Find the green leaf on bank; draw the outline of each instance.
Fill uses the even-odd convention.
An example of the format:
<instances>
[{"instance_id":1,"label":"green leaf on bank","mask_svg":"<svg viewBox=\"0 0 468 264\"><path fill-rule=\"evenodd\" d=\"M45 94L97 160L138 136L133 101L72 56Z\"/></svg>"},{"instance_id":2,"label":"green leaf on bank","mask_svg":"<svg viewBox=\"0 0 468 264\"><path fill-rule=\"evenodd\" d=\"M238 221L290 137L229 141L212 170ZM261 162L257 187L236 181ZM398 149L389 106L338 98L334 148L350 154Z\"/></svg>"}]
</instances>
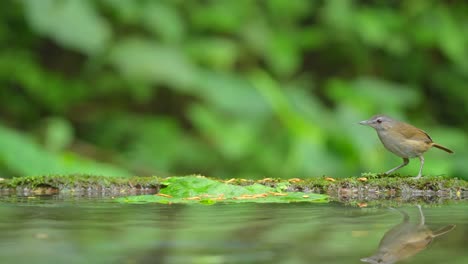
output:
<instances>
[{"instance_id":1,"label":"green leaf on bank","mask_svg":"<svg viewBox=\"0 0 468 264\"><path fill-rule=\"evenodd\" d=\"M327 195L297 192L287 192L289 193L278 192L278 189L259 184L255 184L244 186L233 185L228 183L214 180L200 176L188 176L186 177L172 177L161 183L168 187L162 189L157 195L149 195L133 196L118 198L116 200L122 203L136 203L140 204L149 203L175 204L179 203L184 204L206 204L208 205L218 203L279 203L302 202L327 202Z\"/></svg>"}]
</instances>

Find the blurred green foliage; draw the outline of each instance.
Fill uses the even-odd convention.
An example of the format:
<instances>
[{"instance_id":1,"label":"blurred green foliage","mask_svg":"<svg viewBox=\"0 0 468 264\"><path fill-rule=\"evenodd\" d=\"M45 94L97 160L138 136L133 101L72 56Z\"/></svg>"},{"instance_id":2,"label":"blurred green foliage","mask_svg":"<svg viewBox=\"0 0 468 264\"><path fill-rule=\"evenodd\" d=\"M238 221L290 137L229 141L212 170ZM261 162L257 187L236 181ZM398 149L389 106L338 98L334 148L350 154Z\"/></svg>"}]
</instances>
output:
<instances>
[{"instance_id":1,"label":"blurred green foliage","mask_svg":"<svg viewBox=\"0 0 468 264\"><path fill-rule=\"evenodd\" d=\"M200 173L220 177L276 177L351 176L367 171L382 172L401 163L399 158L384 150L373 131L356 123L377 113L384 113L407 121L427 130L434 140L455 150L456 154L451 157L437 150L427 153L424 173L449 175L468 178L467 139L468 94L465 87L468 81L468 3L461 1L416 0L412 1L290 0L251 1L247 0L169 0L165 1L77 0L5 0L0 11L0 176L58 173L96 173L110 175L164 175ZM401 173L416 174L419 162L413 162Z\"/></svg>"}]
</instances>

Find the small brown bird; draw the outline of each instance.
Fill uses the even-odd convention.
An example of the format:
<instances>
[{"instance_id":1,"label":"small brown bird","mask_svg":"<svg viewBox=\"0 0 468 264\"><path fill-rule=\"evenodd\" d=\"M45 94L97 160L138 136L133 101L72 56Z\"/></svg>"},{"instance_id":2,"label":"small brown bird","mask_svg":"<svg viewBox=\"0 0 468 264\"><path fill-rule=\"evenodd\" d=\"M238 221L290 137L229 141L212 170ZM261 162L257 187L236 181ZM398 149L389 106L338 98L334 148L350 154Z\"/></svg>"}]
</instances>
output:
<instances>
[{"instance_id":1,"label":"small brown bird","mask_svg":"<svg viewBox=\"0 0 468 264\"><path fill-rule=\"evenodd\" d=\"M384 115L376 115L370 119L359 122L359 124L366 125L374 128L384 146L390 151L398 156L403 158L403 164L400 165L384 173L389 174L405 166L409 163L409 158L413 158L418 157L420 160L420 169L418 175L414 178L417 179L422 176L422 171L424 163L423 154L432 147L435 147L443 150L449 153L453 153L453 151L443 146L433 142L430 136L424 131L406 123L398 121Z\"/></svg>"},{"instance_id":2,"label":"small brown bird","mask_svg":"<svg viewBox=\"0 0 468 264\"><path fill-rule=\"evenodd\" d=\"M455 225L449 225L435 231L428 228L425 224L425 218L420 206L418 205L420 220L419 224L411 223L409 215L406 212L397 210L403 215L403 222L386 232L384 236L381 240L377 251L373 256L362 258L361 261L373 264L392 264L408 258L418 253L426 248L433 240L435 238L451 231L455 228Z\"/></svg>"}]
</instances>

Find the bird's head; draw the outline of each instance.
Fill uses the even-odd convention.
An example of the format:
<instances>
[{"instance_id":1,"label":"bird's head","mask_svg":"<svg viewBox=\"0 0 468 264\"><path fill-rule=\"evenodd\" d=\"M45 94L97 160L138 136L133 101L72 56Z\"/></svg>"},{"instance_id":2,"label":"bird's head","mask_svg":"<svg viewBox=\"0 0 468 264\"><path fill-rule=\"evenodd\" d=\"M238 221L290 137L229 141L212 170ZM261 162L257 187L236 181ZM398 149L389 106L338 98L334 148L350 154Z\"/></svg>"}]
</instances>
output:
<instances>
[{"instance_id":1,"label":"bird's head","mask_svg":"<svg viewBox=\"0 0 468 264\"><path fill-rule=\"evenodd\" d=\"M374 116L368 120L366 120L359 122L359 124L364 125L366 125L372 127L377 130L385 130L391 128L397 121L387 116L383 115L376 115Z\"/></svg>"}]
</instances>

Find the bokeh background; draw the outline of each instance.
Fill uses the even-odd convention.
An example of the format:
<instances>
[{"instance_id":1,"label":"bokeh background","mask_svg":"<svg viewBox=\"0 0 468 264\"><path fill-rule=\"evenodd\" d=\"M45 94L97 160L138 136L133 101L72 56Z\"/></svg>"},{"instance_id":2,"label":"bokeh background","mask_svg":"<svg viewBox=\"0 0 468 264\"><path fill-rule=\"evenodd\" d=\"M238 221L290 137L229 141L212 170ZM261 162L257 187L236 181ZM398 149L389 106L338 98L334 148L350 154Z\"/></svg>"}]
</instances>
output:
<instances>
[{"instance_id":1,"label":"bokeh background","mask_svg":"<svg viewBox=\"0 0 468 264\"><path fill-rule=\"evenodd\" d=\"M441 175L468 178L467 122L468 106L468 3L463 1L415 0L411 1L291 0L169 0L165 1L83 0L4 0L0 9L0 177L63 173L88 173L112 176L145 175L181 175L197 173L226 178L356 176L363 172L383 172L401 163L401 159L386 151L371 128L361 126L356 123L377 113L384 113L411 123L427 131L435 141L453 149L455 156L435 149L427 152L424 174ZM416 176L420 161L414 160L401 173Z\"/></svg>"}]
</instances>

